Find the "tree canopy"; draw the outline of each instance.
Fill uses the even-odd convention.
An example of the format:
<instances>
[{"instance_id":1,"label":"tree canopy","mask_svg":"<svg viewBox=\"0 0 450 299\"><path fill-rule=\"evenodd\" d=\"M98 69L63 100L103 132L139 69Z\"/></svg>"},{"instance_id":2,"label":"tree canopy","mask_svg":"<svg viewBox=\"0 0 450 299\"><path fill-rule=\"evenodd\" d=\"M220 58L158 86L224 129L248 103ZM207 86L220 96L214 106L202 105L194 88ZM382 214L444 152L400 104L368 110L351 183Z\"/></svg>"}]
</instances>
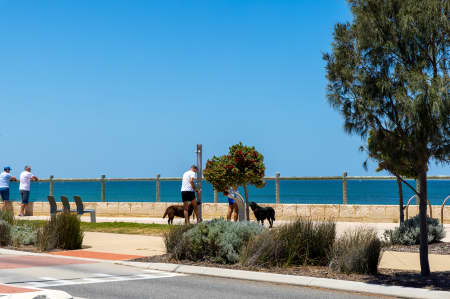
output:
<instances>
[{"instance_id":1,"label":"tree canopy","mask_svg":"<svg viewBox=\"0 0 450 299\"><path fill-rule=\"evenodd\" d=\"M248 196L247 185L253 185L257 187L263 187L265 184L264 180L265 172L264 158L262 154L257 151L254 147L246 146L241 143L233 145L229 149L229 154L218 157L213 156L213 158L207 161L205 169L203 172L205 179L213 185L214 189L220 192L225 191L234 186L243 186L245 193L247 220L248 218Z\"/></svg>"},{"instance_id":2,"label":"tree canopy","mask_svg":"<svg viewBox=\"0 0 450 299\"><path fill-rule=\"evenodd\" d=\"M420 186L419 190L421 223L421 266L423 275L429 275L426 239L426 203L427 199L426 174L431 159L444 164L450 163L450 152L449 51L449 0L348 0L353 16L352 22L335 24L332 52L323 55L326 62L327 78L329 82L327 97L330 104L343 115L345 131L351 134L357 134L366 139L371 131L373 143L369 145L382 160L382 166L396 173L405 169L419 178Z\"/></svg>"}]
</instances>

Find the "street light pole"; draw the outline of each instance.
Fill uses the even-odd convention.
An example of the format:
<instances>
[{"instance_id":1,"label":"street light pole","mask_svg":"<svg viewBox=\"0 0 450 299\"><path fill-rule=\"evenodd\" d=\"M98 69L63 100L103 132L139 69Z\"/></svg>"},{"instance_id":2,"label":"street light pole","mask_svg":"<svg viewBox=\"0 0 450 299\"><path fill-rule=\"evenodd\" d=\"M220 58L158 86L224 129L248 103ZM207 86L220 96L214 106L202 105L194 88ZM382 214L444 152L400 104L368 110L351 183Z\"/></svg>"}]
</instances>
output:
<instances>
[{"instance_id":1,"label":"street light pole","mask_svg":"<svg viewBox=\"0 0 450 299\"><path fill-rule=\"evenodd\" d=\"M197 165L198 169L197 178L197 185L199 189L197 201L200 203L202 202L202 144L197 144L197 152L196 150L197 156ZM201 203L198 207L198 211L199 215L197 220L201 222L202 220L202 205Z\"/></svg>"}]
</instances>

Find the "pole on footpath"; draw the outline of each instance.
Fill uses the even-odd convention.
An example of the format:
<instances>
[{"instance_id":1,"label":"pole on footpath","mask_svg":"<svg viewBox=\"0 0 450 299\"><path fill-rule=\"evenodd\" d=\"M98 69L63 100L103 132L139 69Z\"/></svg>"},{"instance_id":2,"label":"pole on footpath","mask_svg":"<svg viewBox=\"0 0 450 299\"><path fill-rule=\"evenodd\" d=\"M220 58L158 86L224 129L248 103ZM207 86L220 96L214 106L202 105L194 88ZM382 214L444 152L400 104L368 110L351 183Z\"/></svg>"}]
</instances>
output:
<instances>
[{"instance_id":1,"label":"pole on footpath","mask_svg":"<svg viewBox=\"0 0 450 299\"><path fill-rule=\"evenodd\" d=\"M54 183L53 179L54 177L55 176L51 175L49 177L49 194L50 196L54 196Z\"/></svg>"},{"instance_id":2,"label":"pole on footpath","mask_svg":"<svg viewBox=\"0 0 450 299\"><path fill-rule=\"evenodd\" d=\"M202 202L202 154L202 144L197 144L197 152L196 150L197 156L197 165L198 169L197 178L197 185L200 190L200 192L198 192L198 196L197 201L201 203ZM198 207L198 213L199 213L197 221L200 222L202 221L202 203Z\"/></svg>"},{"instance_id":3,"label":"pole on footpath","mask_svg":"<svg viewBox=\"0 0 450 299\"><path fill-rule=\"evenodd\" d=\"M160 202L160 174L157 174L156 179L156 202Z\"/></svg>"},{"instance_id":4,"label":"pole on footpath","mask_svg":"<svg viewBox=\"0 0 450 299\"><path fill-rule=\"evenodd\" d=\"M103 175L105 174L101 175L101 200L102 202L106 202L106 188L105 175Z\"/></svg>"},{"instance_id":5,"label":"pole on footpath","mask_svg":"<svg viewBox=\"0 0 450 299\"><path fill-rule=\"evenodd\" d=\"M343 181L343 204L347 204L348 202L348 192L347 181L346 176L347 178L347 172L344 172L342 177Z\"/></svg>"},{"instance_id":6,"label":"pole on footpath","mask_svg":"<svg viewBox=\"0 0 450 299\"><path fill-rule=\"evenodd\" d=\"M276 204L280 204L280 174L281 173L277 172L275 174L275 182L276 200Z\"/></svg>"}]
</instances>

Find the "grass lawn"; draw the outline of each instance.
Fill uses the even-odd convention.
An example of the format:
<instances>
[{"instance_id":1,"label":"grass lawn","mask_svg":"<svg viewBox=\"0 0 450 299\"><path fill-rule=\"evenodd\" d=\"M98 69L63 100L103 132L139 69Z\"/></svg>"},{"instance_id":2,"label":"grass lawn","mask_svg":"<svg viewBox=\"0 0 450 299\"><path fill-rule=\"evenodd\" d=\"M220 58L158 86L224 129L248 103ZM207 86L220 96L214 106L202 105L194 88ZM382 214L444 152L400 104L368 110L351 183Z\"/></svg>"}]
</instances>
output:
<instances>
[{"instance_id":1,"label":"grass lawn","mask_svg":"<svg viewBox=\"0 0 450 299\"><path fill-rule=\"evenodd\" d=\"M144 224L140 223L120 222L107 222L97 223L81 222L81 227L83 231L88 232L99 232L112 233L131 234L152 235L156 235L160 236L171 227L167 224ZM18 220L18 224L24 223L37 225L42 224L46 221L40 220Z\"/></svg>"}]
</instances>

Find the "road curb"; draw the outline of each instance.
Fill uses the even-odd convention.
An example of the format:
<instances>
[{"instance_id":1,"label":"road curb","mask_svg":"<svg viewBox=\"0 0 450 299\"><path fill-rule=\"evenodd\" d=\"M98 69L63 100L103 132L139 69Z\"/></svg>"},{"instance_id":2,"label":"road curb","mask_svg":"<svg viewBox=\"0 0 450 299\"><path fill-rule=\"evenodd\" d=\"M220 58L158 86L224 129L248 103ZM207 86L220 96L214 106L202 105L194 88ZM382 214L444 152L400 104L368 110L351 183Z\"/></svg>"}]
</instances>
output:
<instances>
[{"instance_id":1,"label":"road curb","mask_svg":"<svg viewBox=\"0 0 450 299\"><path fill-rule=\"evenodd\" d=\"M261 272L238 270L219 268L184 265L180 264L158 263L126 262L115 262L118 264L154 270L187 274L203 275L217 277L256 281L263 282L267 282L328 289L334 290L355 292L407 298L428 299L450 299L450 292L444 291L437 291L419 288L404 287L396 286L386 286L352 281L310 277Z\"/></svg>"}]
</instances>

